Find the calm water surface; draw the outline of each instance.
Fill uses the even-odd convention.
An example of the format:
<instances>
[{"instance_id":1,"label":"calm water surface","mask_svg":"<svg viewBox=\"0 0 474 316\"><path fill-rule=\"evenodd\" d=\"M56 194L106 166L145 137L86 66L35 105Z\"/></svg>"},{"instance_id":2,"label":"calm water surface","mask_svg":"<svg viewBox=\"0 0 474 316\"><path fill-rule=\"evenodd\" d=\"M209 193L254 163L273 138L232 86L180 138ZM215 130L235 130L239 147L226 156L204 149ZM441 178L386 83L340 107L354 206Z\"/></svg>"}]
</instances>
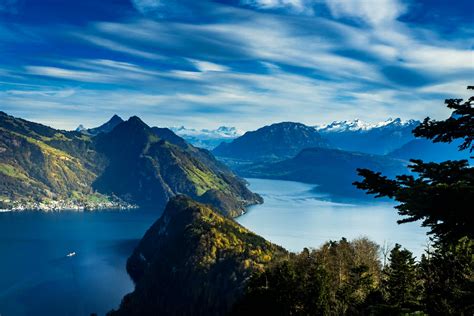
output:
<instances>
[{"instance_id":1,"label":"calm water surface","mask_svg":"<svg viewBox=\"0 0 474 316\"><path fill-rule=\"evenodd\" d=\"M123 295L133 290L133 285L125 270L126 260L143 234L159 216L158 212L135 210L129 211L75 212L47 213L32 212L16 213L0 213L0 316L59 315L63 316L89 315L93 312L103 315L108 311L118 306ZM66 257L70 252L77 252L74 257Z\"/></svg>"},{"instance_id":2,"label":"calm water surface","mask_svg":"<svg viewBox=\"0 0 474 316\"><path fill-rule=\"evenodd\" d=\"M300 251L305 247L317 248L329 240L338 240L342 237L349 239L366 236L382 245L386 243L393 247L396 242L410 250L419 258L427 242L426 230L420 227L420 223L410 223L399 225L395 222L400 218L395 209L393 203L376 200L369 202L334 203L329 200L328 196L318 193L315 185L288 181L256 179L247 179L251 190L260 194L265 200L264 204L250 207L249 211L244 215L239 217L237 221L249 229L271 241L293 251Z\"/></svg>"},{"instance_id":3,"label":"calm water surface","mask_svg":"<svg viewBox=\"0 0 474 316\"><path fill-rule=\"evenodd\" d=\"M10 213L0 213L0 316L60 315L64 316L89 315L93 312L103 315L108 311L118 306L123 295L133 290L133 285L125 270L126 259L145 232L159 216L161 212L149 210L122 211L41 213L37 212ZM423 231L418 224L396 225L398 217L391 204L377 202L369 205L332 203L315 191L313 185L285 181L249 179L252 190L261 194L265 199L265 204L251 207L248 213L238 218L240 223L266 238L291 250L298 251L305 247L317 247L329 239L336 240L343 236L350 238L365 235L380 243L386 241L392 244L399 242L417 254L421 252L426 239ZM66 257L70 252L77 252L74 257Z\"/></svg>"}]
</instances>

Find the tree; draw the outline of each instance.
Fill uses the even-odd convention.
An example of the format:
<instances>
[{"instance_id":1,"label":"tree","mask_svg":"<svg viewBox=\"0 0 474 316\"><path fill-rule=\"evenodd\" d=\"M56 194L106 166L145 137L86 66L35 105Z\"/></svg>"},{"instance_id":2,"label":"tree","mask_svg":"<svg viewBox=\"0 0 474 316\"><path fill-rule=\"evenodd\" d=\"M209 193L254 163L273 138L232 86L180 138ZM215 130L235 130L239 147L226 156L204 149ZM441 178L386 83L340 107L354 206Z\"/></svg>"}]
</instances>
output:
<instances>
[{"instance_id":1,"label":"tree","mask_svg":"<svg viewBox=\"0 0 474 316\"><path fill-rule=\"evenodd\" d=\"M415 173L419 173L416 179L413 175L400 175L393 180L367 169L359 169L359 175L364 176L364 181L355 183L358 188L366 190L370 194L377 194L376 197L389 197L401 203L395 207L400 215L405 217L397 222L404 223L422 220L422 226L430 228L429 234L441 241L454 242L465 236L474 239L474 216L473 212L474 198L474 168L469 167L467 161L450 161L439 163L425 163L420 160L411 160L412 164L409 168Z\"/></svg>"},{"instance_id":2,"label":"tree","mask_svg":"<svg viewBox=\"0 0 474 316\"><path fill-rule=\"evenodd\" d=\"M266 268L263 272L253 275L248 284L245 295L234 306L231 315L324 315L328 314L330 308L328 295L329 289L330 291L327 271L316 261L314 256L306 249L301 254L292 254L287 258L272 264Z\"/></svg>"},{"instance_id":3,"label":"tree","mask_svg":"<svg viewBox=\"0 0 474 316\"><path fill-rule=\"evenodd\" d=\"M377 289L380 282L380 261L378 257L379 246L366 238L362 238L350 241L343 238L339 241L330 241L319 249L310 251L306 249L298 254L290 254L288 257L266 266L264 271L253 275L249 281L245 294L241 300L234 306L233 315L364 315L369 306L366 302L368 296Z\"/></svg>"},{"instance_id":4,"label":"tree","mask_svg":"<svg viewBox=\"0 0 474 316\"><path fill-rule=\"evenodd\" d=\"M437 315L472 315L474 311L474 236L474 168L470 166L466 160L436 163L411 160L410 170L419 176L401 175L391 180L381 174L365 169L357 170L364 180L353 183L359 188L379 197L388 197L399 202L396 207L400 215L405 216L397 223L403 223L421 220L422 226L429 227L434 240L433 251L422 257L421 265L421 280L423 284L423 299L426 313ZM460 99L445 100L448 107L454 110L450 118L443 121L433 121L428 118L414 130L414 135L431 139L435 142L450 142L456 139L464 140L459 150L473 149L474 131L474 96L464 102ZM388 282L387 287L392 301L410 302L403 297L394 295L399 289L393 293L394 286L397 282ZM392 255L405 266L411 266L409 257L398 250ZM391 271L389 279L397 280ZM392 262L389 269L393 269Z\"/></svg>"},{"instance_id":5,"label":"tree","mask_svg":"<svg viewBox=\"0 0 474 316\"><path fill-rule=\"evenodd\" d=\"M450 118L443 121L436 121L432 120L428 117L417 127L413 131L414 135L418 137L423 137L431 139L435 142L451 142L456 139L462 138L465 141L459 146L460 150L468 149L470 147L470 151L472 152L474 148L473 144L474 138L474 96L471 96L464 104L462 99L447 99L445 102L449 108L454 110ZM474 90L474 86L468 86L468 89Z\"/></svg>"},{"instance_id":6,"label":"tree","mask_svg":"<svg viewBox=\"0 0 474 316\"><path fill-rule=\"evenodd\" d=\"M401 175L393 179L389 179L381 174L365 169L358 169L359 175L363 176L363 181L353 183L360 189L366 190L368 194L376 194L376 197L389 197L401 203L395 207L400 215L405 216L398 223L404 223L422 220L422 226L429 227L429 232L440 242L455 242L466 235L470 239L474 238L474 207L474 168L471 168L466 160L456 161L448 161L440 163L424 162L420 160L411 160L410 170L419 176ZM454 109L452 116L444 121L433 121L428 118L414 130L415 135L429 138L436 142L450 142L461 137L464 141L460 149L472 148L474 133L474 96L462 104L462 99L454 99L446 100L448 107Z\"/></svg>"},{"instance_id":7,"label":"tree","mask_svg":"<svg viewBox=\"0 0 474 316\"><path fill-rule=\"evenodd\" d=\"M401 249L400 245L397 243L390 253L390 264L384 271L385 277L383 281L383 288L387 295L387 300L389 304L397 308L401 311L406 310L416 310L419 304L421 290L418 278L418 271L416 263L412 253L406 249Z\"/></svg>"},{"instance_id":8,"label":"tree","mask_svg":"<svg viewBox=\"0 0 474 316\"><path fill-rule=\"evenodd\" d=\"M474 252L473 241L463 237L461 241L454 245L444 245L437 247L423 255L420 264L421 279L423 280L423 300L427 313L431 315L474 315L474 266L473 262Z\"/></svg>"}]
</instances>

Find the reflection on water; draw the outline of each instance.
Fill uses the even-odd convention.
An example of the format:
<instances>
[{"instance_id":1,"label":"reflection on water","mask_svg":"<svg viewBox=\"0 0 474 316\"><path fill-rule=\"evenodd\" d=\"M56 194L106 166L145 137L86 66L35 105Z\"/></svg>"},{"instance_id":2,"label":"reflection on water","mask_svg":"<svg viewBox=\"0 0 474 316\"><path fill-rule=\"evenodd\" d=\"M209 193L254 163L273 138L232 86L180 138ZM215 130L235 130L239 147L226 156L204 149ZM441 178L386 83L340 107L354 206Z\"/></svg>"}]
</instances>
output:
<instances>
[{"instance_id":1,"label":"reflection on water","mask_svg":"<svg viewBox=\"0 0 474 316\"><path fill-rule=\"evenodd\" d=\"M288 181L256 179L248 179L251 190L261 195L266 200L264 204L250 207L247 213L236 220L244 226L273 242L293 251L300 251L305 247L319 248L327 240L337 240L343 237L350 239L362 236L366 236L382 245L385 241L389 245L400 244L413 252L419 258L427 242L426 230L420 227L420 223L411 223L399 225L395 222L400 218L395 209L393 203L376 200L370 203L353 201L349 204L332 202L328 197L318 193L314 185Z\"/></svg>"}]
</instances>

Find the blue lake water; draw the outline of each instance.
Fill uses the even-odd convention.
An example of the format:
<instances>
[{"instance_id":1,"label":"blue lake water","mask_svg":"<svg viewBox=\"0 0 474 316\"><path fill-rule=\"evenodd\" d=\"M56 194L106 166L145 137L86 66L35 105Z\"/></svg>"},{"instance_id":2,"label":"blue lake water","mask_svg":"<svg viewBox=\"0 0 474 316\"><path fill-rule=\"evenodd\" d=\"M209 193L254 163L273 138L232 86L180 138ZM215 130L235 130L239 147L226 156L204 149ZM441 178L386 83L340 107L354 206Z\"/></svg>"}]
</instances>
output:
<instances>
[{"instance_id":1,"label":"blue lake water","mask_svg":"<svg viewBox=\"0 0 474 316\"><path fill-rule=\"evenodd\" d=\"M123 295L133 290L133 285L125 270L126 259L145 232L161 213L155 210L134 210L130 211L76 212L46 213L33 212L13 213L0 213L0 316L60 315L64 316L89 315L93 312L103 315L108 311L118 306ZM304 247L317 247L329 239L336 240L343 236L350 239L364 235L380 243L387 241L390 245L398 242L419 255L426 241L424 231L417 223L396 225L397 215L392 204L374 201L370 204L341 204L330 202L322 195L316 192L313 185L287 181L248 179L252 190L261 194L265 200L265 204L251 207L248 213L238 218L239 222L253 231L276 243L294 251L300 250ZM66 257L70 252L76 252L76 256Z\"/></svg>"},{"instance_id":2,"label":"blue lake water","mask_svg":"<svg viewBox=\"0 0 474 316\"><path fill-rule=\"evenodd\" d=\"M355 201L340 203L330 201L329 197L317 192L316 185L287 181L256 179L247 179L251 190L260 194L265 200L264 204L250 207L247 213L237 219L240 224L271 241L293 251L300 251L305 247L317 248L329 240L338 240L342 237L349 239L366 236L381 245L386 244L393 247L397 243L410 250L419 258L427 243L426 229L420 227L420 223L410 223L399 225L396 222L400 217L394 208L394 203L375 199L370 202Z\"/></svg>"},{"instance_id":3,"label":"blue lake water","mask_svg":"<svg viewBox=\"0 0 474 316\"><path fill-rule=\"evenodd\" d=\"M128 211L74 212L48 213L31 212L17 213L0 213L0 316L45 315L89 315L93 312L103 315L108 311L118 306L123 295L133 290L133 285L125 270L125 263L139 239L158 217L158 213L138 210ZM77 252L74 257L66 257L70 252Z\"/></svg>"}]
</instances>

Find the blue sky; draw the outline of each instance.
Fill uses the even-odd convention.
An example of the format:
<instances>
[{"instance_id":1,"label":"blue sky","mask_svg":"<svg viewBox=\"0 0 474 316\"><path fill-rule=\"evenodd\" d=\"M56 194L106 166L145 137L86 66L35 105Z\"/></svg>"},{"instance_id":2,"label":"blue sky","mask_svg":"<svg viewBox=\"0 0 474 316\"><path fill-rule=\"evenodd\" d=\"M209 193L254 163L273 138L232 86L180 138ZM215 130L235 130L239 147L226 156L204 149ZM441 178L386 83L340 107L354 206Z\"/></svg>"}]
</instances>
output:
<instances>
[{"instance_id":1,"label":"blue sky","mask_svg":"<svg viewBox=\"0 0 474 316\"><path fill-rule=\"evenodd\" d=\"M447 1L433 0L171 0L87 0L75 1L53 0L0 0L0 109L10 114L37 121L60 128L71 129L80 124L90 127L100 124L115 113L125 117L138 115L151 125L207 128L228 125L247 130L278 121L298 121L312 125L338 120L360 119L375 123L390 117L422 119L426 116L442 119L450 113L443 107L443 99L453 97L467 97L466 85L474 84L474 5L468 0Z\"/></svg>"}]
</instances>

